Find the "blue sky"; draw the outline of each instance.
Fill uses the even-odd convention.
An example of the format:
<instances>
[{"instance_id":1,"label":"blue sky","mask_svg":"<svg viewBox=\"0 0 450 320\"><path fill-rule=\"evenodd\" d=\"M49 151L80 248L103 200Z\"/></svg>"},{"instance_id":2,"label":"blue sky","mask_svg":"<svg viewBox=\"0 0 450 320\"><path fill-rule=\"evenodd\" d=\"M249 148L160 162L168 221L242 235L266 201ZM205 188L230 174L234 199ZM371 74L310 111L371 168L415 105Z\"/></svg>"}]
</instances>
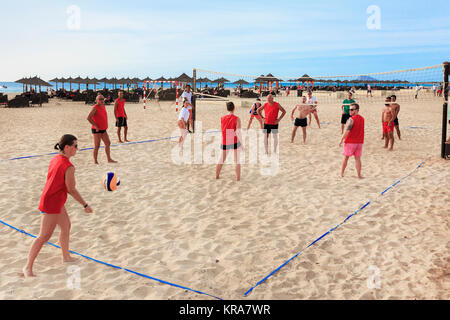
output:
<instances>
[{"instance_id":1,"label":"blue sky","mask_svg":"<svg viewBox=\"0 0 450 320\"><path fill-rule=\"evenodd\" d=\"M101 77L143 77L176 76L184 72L191 74L194 67L230 73L255 75L271 73L280 77L307 74L315 76L370 73L436 65L450 59L450 1L376 1L372 0L348 1L233 1L139 1L135 0L121 1L29 1L17 0L1 4L4 15L0 21L2 48L0 52L0 81L13 81L25 76L37 75L47 80L56 77L80 76ZM371 6L379 7L380 29L368 29L367 24L373 15L366 11ZM71 30L67 25L75 16L67 9L74 5L80 9L79 29Z\"/></svg>"}]
</instances>

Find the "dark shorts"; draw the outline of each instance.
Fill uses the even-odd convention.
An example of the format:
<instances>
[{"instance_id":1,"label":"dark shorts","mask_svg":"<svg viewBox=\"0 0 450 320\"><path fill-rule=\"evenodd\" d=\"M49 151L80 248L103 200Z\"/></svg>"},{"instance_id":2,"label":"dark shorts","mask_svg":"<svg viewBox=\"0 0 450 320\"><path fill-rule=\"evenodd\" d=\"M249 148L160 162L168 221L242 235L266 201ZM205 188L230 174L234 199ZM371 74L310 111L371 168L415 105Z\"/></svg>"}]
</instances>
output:
<instances>
[{"instance_id":1,"label":"dark shorts","mask_svg":"<svg viewBox=\"0 0 450 320\"><path fill-rule=\"evenodd\" d=\"M237 149L241 146L240 142L238 142L232 145L225 145L221 144L221 148L222 150Z\"/></svg>"},{"instance_id":2,"label":"dark shorts","mask_svg":"<svg viewBox=\"0 0 450 320\"><path fill-rule=\"evenodd\" d=\"M341 124L346 124L347 121L350 117L350 115L346 114L342 114L341 120Z\"/></svg>"},{"instance_id":3,"label":"dark shorts","mask_svg":"<svg viewBox=\"0 0 450 320\"><path fill-rule=\"evenodd\" d=\"M296 118L294 124L295 126L300 127L306 127L307 125L307 120L306 118L300 119L301 118Z\"/></svg>"},{"instance_id":4,"label":"dark shorts","mask_svg":"<svg viewBox=\"0 0 450 320\"><path fill-rule=\"evenodd\" d=\"M269 124L264 124L264 131L266 134L270 134L273 129L274 132L272 133L277 134L278 134L278 124L273 125Z\"/></svg>"},{"instance_id":5,"label":"dark shorts","mask_svg":"<svg viewBox=\"0 0 450 320\"><path fill-rule=\"evenodd\" d=\"M394 125L397 126L399 125L398 118L396 117L394 121Z\"/></svg>"},{"instance_id":6,"label":"dark shorts","mask_svg":"<svg viewBox=\"0 0 450 320\"><path fill-rule=\"evenodd\" d=\"M118 117L118 121L116 121L116 127L127 127L127 119L124 117Z\"/></svg>"},{"instance_id":7,"label":"dark shorts","mask_svg":"<svg viewBox=\"0 0 450 320\"><path fill-rule=\"evenodd\" d=\"M92 133L95 134L101 134L106 132L106 130L97 130L93 128L91 128Z\"/></svg>"}]
</instances>

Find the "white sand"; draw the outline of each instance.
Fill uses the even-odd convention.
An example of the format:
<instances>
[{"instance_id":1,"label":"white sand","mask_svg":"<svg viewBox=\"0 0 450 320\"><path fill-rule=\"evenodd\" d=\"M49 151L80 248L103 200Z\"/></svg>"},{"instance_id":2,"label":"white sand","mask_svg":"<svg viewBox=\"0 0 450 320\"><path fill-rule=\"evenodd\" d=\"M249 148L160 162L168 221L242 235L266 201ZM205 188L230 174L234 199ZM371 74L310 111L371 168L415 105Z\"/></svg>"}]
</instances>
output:
<instances>
[{"instance_id":1,"label":"white sand","mask_svg":"<svg viewBox=\"0 0 450 320\"><path fill-rule=\"evenodd\" d=\"M403 104L399 117L403 141L396 140L393 153L382 148L380 115L382 104L361 103L361 114L366 120L366 140L363 156L363 180L357 179L353 159L349 161L345 178L339 178L342 155L338 145L340 138L340 104L319 105L319 115L323 125L320 131L314 121L308 129L307 145L301 145L301 129L297 133L295 145L290 145L292 98L279 98L288 113L280 125L280 165L276 176L261 175L261 164L243 164L241 182L235 182L234 165L224 165L220 180L215 180L215 164L176 165L170 156L177 139L112 147L112 155L118 164L107 164L103 148L99 153L99 165L93 165L92 151L80 151L72 160L76 168L77 188L96 212L91 216L85 214L79 204L69 196L66 206L72 221L71 249L93 258L225 299L245 299L244 293L273 270L370 200L370 205L315 245L307 249L251 293L247 299L450 299L449 216L450 162L440 158L442 104L440 100ZM7 160L15 157L48 154L62 134L69 133L77 136L80 149L92 146L92 135L86 118L91 107L84 104L53 99L41 108L0 109L1 144L0 171L0 220L32 234L38 234L41 218L37 208L51 155L21 160ZM24 279L20 275L33 239L0 224L0 299L213 299L206 296L170 286L82 258L71 266L61 264L60 249L45 244L35 263L36 278ZM127 104L130 141L140 141L177 135L175 106L167 102L144 109L141 104ZM220 130L220 116L226 114L224 103L200 102L196 118L202 121L203 130ZM106 171L116 171L122 182L118 192L107 192L102 189L100 181ZM108 106L110 135L114 145L117 141L112 113L113 106ZM381 192L415 169L425 159L424 165L382 196ZM238 104L237 113L246 128L249 112ZM378 288L371 286L373 276L377 270L380 280ZM211 146L213 134L208 134L203 146ZM57 243L59 233L57 229L50 242ZM71 281L79 274L79 283Z\"/></svg>"}]
</instances>

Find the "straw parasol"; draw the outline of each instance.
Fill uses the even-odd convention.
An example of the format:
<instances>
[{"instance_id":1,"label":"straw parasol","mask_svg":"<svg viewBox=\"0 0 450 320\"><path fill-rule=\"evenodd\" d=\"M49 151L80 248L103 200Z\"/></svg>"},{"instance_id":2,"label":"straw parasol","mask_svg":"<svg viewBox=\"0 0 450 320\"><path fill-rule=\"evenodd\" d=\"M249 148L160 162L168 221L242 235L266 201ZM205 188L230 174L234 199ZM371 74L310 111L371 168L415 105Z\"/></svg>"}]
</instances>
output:
<instances>
[{"instance_id":1,"label":"straw parasol","mask_svg":"<svg viewBox=\"0 0 450 320\"><path fill-rule=\"evenodd\" d=\"M50 82L54 82L56 86L56 90L58 90L58 82L60 82L60 79L59 78L55 78L48 81Z\"/></svg>"},{"instance_id":2,"label":"straw parasol","mask_svg":"<svg viewBox=\"0 0 450 320\"><path fill-rule=\"evenodd\" d=\"M155 80L155 81L160 82L161 82L161 87L163 87L163 81L167 81L167 79L162 76L161 77Z\"/></svg>"},{"instance_id":3,"label":"straw parasol","mask_svg":"<svg viewBox=\"0 0 450 320\"><path fill-rule=\"evenodd\" d=\"M190 77L184 73L182 74L178 77L174 79L174 81L178 81L184 83L191 83L193 82L193 78Z\"/></svg>"},{"instance_id":4,"label":"straw parasol","mask_svg":"<svg viewBox=\"0 0 450 320\"><path fill-rule=\"evenodd\" d=\"M225 78L221 77L222 78L219 78L213 81L210 82L214 83L224 83L229 82L229 80Z\"/></svg>"},{"instance_id":5,"label":"straw parasol","mask_svg":"<svg viewBox=\"0 0 450 320\"><path fill-rule=\"evenodd\" d=\"M249 84L249 82L248 82L243 79L240 79L238 80L232 83L235 83L233 84L244 85Z\"/></svg>"},{"instance_id":6,"label":"straw parasol","mask_svg":"<svg viewBox=\"0 0 450 320\"><path fill-rule=\"evenodd\" d=\"M29 84L31 88L34 84L35 88L37 85L41 91L41 86L52 87L52 85L36 76L35 77L25 78L20 79L14 82L25 84L27 88Z\"/></svg>"}]
</instances>

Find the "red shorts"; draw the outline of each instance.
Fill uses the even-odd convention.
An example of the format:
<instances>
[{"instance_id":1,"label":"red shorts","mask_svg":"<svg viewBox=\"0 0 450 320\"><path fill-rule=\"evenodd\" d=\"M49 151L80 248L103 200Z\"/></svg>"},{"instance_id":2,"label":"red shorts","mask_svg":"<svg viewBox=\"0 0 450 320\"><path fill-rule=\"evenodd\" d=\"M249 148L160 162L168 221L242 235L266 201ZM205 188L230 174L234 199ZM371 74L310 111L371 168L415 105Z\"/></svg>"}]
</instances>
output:
<instances>
[{"instance_id":1,"label":"red shorts","mask_svg":"<svg viewBox=\"0 0 450 320\"><path fill-rule=\"evenodd\" d=\"M394 122L388 123L390 122L383 122L383 133L389 133L394 131Z\"/></svg>"},{"instance_id":2,"label":"red shorts","mask_svg":"<svg viewBox=\"0 0 450 320\"><path fill-rule=\"evenodd\" d=\"M344 143L343 154L344 155L349 157L353 156L357 157L361 157L362 156L363 144L356 144L348 143Z\"/></svg>"},{"instance_id":3,"label":"red shorts","mask_svg":"<svg viewBox=\"0 0 450 320\"><path fill-rule=\"evenodd\" d=\"M253 118L260 119L261 119L261 116L252 114L251 116L252 120Z\"/></svg>"}]
</instances>

